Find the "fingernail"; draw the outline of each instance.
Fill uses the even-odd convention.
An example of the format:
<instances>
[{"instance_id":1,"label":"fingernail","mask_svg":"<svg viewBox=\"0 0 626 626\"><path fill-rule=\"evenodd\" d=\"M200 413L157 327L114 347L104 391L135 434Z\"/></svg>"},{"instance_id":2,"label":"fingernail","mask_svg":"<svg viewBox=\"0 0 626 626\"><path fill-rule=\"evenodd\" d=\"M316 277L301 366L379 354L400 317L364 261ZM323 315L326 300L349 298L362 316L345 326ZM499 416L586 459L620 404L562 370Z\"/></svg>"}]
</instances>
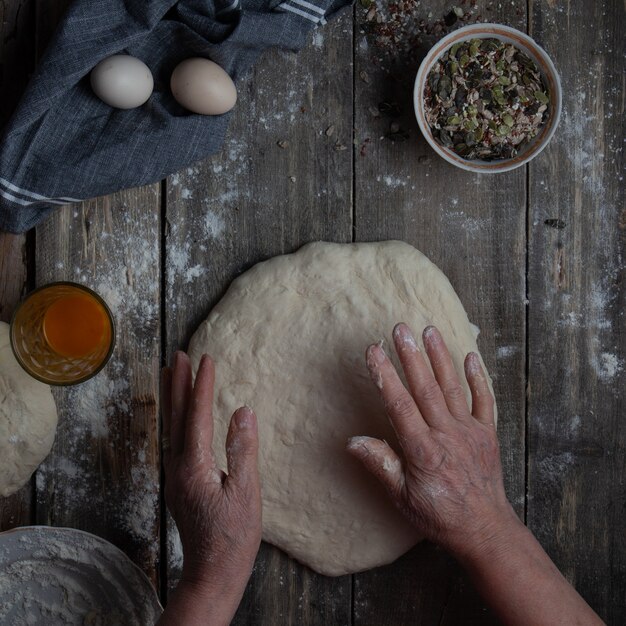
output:
<instances>
[{"instance_id":1,"label":"fingernail","mask_svg":"<svg viewBox=\"0 0 626 626\"><path fill-rule=\"evenodd\" d=\"M349 439L346 446L350 450L355 450L362 449L369 452L368 443L368 437L364 436L354 436Z\"/></svg>"},{"instance_id":2,"label":"fingernail","mask_svg":"<svg viewBox=\"0 0 626 626\"><path fill-rule=\"evenodd\" d=\"M431 343L435 342L439 340L441 336L437 328L432 325L430 325L425 328L423 332L423 336L424 340Z\"/></svg>"},{"instance_id":3,"label":"fingernail","mask_svg":"<svg viewBox=\"0 0 626 626\"><path fill-rule=\"evenodd\" d=\"M478 355L474 352L470 352L467 356L468 371L473 374L481 374L482 367Z\"/></svg>"},{"instance_id":4,"label":"fingernail","mask_svg":"<svg viewBox=\"0 0 626 626\"><path fill-rule=\"evenodd\" d=\"M411 331L407 325L402 323L396 325L393 331L393 336L399 348L414 351L419 351L417 343Z\"/></svg>"},{"instance_id":5,"label":"fingernail","mask_svg":"<svg viewBox=\"0 0 626 626\"><path fill-rule=\"evenodd\" d=\"M384 350L382 346L382 339L380 343L369 346L367 353L367 363L370 368L373 367L380 366L384 361L386 356Z\"/></svg>"},{"instance_id":6,"label":"fingernail","mask_svg":"<svg viewBox=\"0 0 626 626\"><path fill-rule=\"evenodd\" d=\"M243 406L236 411L235 416L235 422L238 428L245 429L252 427L253 423L253 413L251 409L247 406Z\"/></svg>"}]
</instances>

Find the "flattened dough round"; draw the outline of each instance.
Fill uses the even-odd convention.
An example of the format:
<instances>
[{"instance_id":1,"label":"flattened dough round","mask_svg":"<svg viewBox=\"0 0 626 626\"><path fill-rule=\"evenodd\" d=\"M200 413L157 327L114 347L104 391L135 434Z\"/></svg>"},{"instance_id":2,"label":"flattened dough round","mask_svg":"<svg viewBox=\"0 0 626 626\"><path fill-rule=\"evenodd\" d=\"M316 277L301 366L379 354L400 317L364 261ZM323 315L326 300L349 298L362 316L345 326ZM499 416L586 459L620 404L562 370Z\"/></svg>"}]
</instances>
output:
<instances>
[{"instance_id":1,"label":"flattened dough round","mask_svg":"<svg viewBox=\"0 0 626 626\"><path fill-rule=\"evenodd\" d=\"M263 488L263 538L318 572L333 576L364 570L393 561L418 541L419 537L394 507L380 485L344 450L347 439L357 434L383 438L397 448L397 443L365 366L365 347L384 338L386 347L392 345L391 332L396 322L404 321L418 334L429 324L435 324L443 334L463 382L463 360L468 351L477 351L476 332L447 278L429 259L405 242L392 241L354 244L311 243L293 254L275 257L252 268L237 279L190 340L190 353L195 369L204 351L216 361L216 393L214 450L221 468L227 469L224 449L228 422L235 409L247 403L258 415L260 440L260 469Z\"/></svg>"},{"instance_id":2,"label":"flattened dough round","mask_svg":"<svg viewBox=\"0 0 626 626\"><path fill-rule=\"evenodd\" d=\"M9 324L0 321L0 496L5 497L15 492L26 483L34 471L49 453L54 440L57 423L57 415L56 406L49 386L34 379L23 370L14 357L10 344Z\"/></svg>"}]
</instances>

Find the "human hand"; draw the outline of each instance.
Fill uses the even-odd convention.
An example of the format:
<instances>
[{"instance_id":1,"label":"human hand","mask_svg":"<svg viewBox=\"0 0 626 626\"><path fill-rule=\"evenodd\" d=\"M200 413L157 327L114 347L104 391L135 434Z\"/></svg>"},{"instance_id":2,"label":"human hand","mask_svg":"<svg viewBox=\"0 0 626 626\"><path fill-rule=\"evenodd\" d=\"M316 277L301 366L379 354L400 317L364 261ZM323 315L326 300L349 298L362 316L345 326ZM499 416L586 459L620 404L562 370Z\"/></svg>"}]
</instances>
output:
<instances>
[{"instance_id":1,"label":"human hand","mask_svg":"<svg viewBox=\"0 0 626 626\"><path fill-rule=\"evenodd\" d=\"M465 374L472 394L472 411L468 407L465 396L444 341L437 329L431 326L424 330L423 341L433 372L429 368L409 328L404 324L398 324L393 331L394 344L403 369L409 390L405 388L393 365L380 345L374 344L367 349L366 362L372 379L379 389L389 418L396 432L403 455L403 460L385 441L367 437L354 437L349 440L347 448L386 488L394 502L424 536L457 554L478 547L498 529L512 521L515 515L505 495L494 418L494 401L478 356L474 353L468 354L465 361Z\"/></svg>"},{"instance_id":2,"label":"human hand","mask_svg":"<svg viewBox=\"0 0 626 626\"><path fill-rule=\"evenodd\" d=\"M213 361L203 354L193 387L190 360L184 352L175 352L173 368L164 368L162 372L162 390L165 487L165 500L179 530L184 556L182 581L201 595L210 594L228 606L223 619L213 616L213 624L231 621L226 615L236 609L250 574L261 540L261 504L259 475L257 466L258 444L257 422L254 414L247 406L237 410L231 420L226 442L228 476L217 467L212 452L213 423L212 410L215 371Z\"/></svg>"},{"instance_id":3,"label":"human hand","mask_svg":"<svg viewBox=\"0 0 626 626\"><path fill-rule=\"evenodd\" d=\"M379 345L369 346L366 357L369 373L380 391L390 420L397 434L403 459L384 441L367 437L352 437L347 447L385 486L395 503L423 535L452 552L468 570L472 579L502 622L514 626L553 624L599 625L603 623L560 573L528 529L518 519L505 496L494 419L494 402L478 356L472 352L465 358L465 374L471 391L472 407L471 412L441 334L433 327L426 328L423 334L424 345L432 368L431 372L407 325L397 324L392 336L410 391L405 388L395 369Z\"/></svg>"}]
</instances>

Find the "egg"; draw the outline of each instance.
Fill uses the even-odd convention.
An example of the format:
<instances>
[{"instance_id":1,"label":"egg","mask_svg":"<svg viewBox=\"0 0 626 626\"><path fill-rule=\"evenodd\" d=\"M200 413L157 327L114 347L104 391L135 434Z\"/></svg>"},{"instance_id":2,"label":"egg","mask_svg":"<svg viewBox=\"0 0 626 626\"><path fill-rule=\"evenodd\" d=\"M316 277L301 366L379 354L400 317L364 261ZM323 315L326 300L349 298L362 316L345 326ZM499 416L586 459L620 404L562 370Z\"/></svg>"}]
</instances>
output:
<instances>
[{"instance_id":1,"label":"egg","mask_svg":"<svg viewBox=\"0 0 626 626\"><path fill-rule=\"evenodd\" d=\"M154 84L152 73L146 64L140 60L129 55L114 55L103 60L95 66L91 73L90 80L93 91L102 101L113 107L121 109L132 109L140 106L148 100L153 90Z\"/></svg>"},{"instance_id":2,"label":"egg","mask_svg":"<svg viewBox=\"0 0 626 626\"><path fill-rule=\"evenodd\" d=\"M236 88L231 78L219 65L205 58L190 58L180 63L173 71L170 83L172 93L177 102L191 112L206 115L219 115L230 111L235 105L237 98Z\"/></svg>"}]
</instances>

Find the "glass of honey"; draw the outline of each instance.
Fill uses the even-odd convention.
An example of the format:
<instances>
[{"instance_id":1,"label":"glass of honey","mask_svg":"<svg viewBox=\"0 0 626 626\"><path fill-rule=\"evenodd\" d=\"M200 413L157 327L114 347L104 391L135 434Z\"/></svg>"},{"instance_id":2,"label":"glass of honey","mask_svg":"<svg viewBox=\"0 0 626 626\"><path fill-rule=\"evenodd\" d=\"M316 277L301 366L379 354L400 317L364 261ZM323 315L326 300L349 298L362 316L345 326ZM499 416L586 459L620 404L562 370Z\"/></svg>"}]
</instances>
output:
<instances>
[{"instance_id":1,"label":"glass of honey","mask_svg":"<svg viewBox=\"0 0 626 626\"><path fill-rule=\"evenodd\" d=\"M102 298L92 290L82 285L69 282L55 282L43 286L30 293L15 311L11 324L10 338L13 351L20 365L34 378L51 385L71 385L83 382L97 374L105 365L111 356L115 342L115 332L114 321L110 310Z\"/></svg>"}]
</instances>

